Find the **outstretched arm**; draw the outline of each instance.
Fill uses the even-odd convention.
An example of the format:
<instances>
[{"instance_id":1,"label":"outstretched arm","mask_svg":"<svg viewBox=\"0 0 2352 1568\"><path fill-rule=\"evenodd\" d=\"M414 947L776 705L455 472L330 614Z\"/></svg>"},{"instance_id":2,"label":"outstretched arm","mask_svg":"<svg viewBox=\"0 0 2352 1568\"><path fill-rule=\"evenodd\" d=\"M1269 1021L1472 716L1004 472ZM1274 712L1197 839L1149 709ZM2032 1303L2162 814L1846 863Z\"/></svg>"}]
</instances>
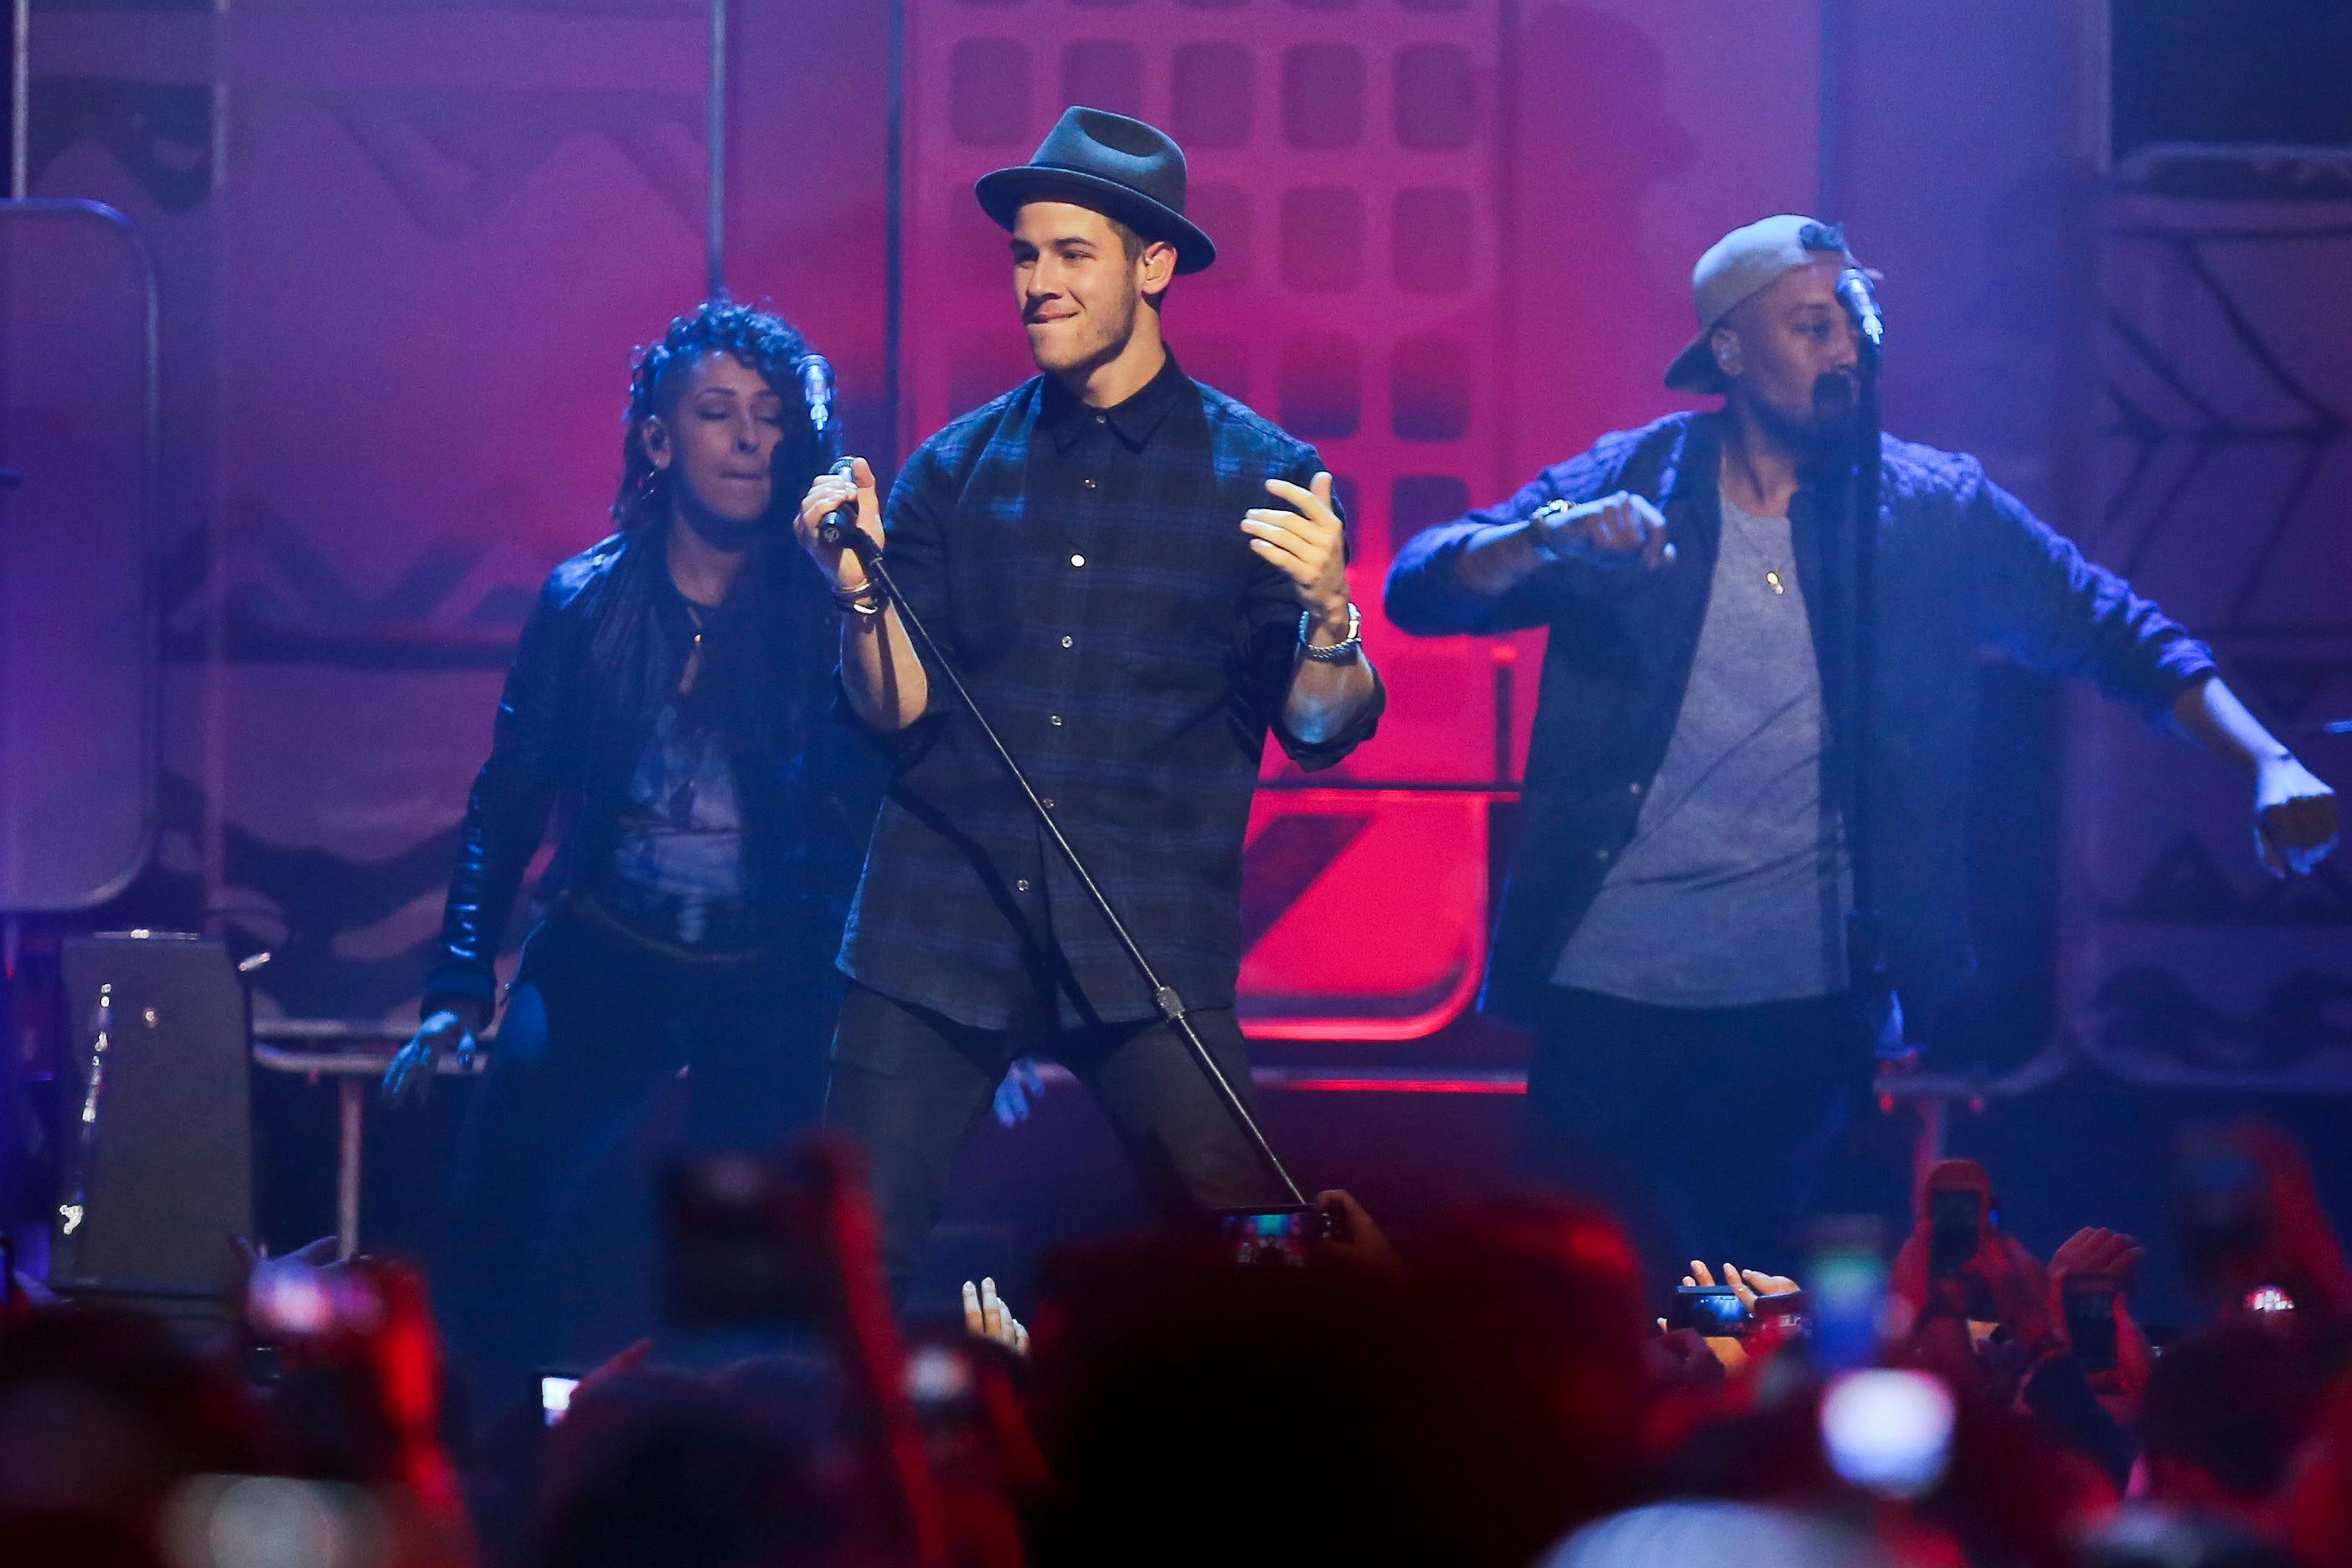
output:
<instances>
[{"instance_id":1,"label":"outstretched arm","mask_svg":"<svg viewBox=\"0 0 2352 1568\"><path fill-rule=\"evenodd\" d=\"M2182 731L2251 782L2253 787L2257 849L2265 866L2277 875L2307 873L2333 850L2340 829L2336 792L2315 776L2260 723L2218 675L2210 672L2184 689L2172 704L2171 717Z\"/></svg>"},{"instance_id":2,"label":"outstretched arm","mask_svg":"<svg viewBox=\"0 0 2352 1568\"><path fill-rule=\"evenodd\" d=\"M2084 559L2080 551L1990 480L1982 480L1958 521L1979 564L1987 638L2030 668L2093 679L2107 694L2171 723L2232 767L2254 787L2257 851L2275 874L2308 872L2332 849L2338 831L2336 795L2259 722L2219 676L2209 650L2120 578Z\"/></svg>"}]
</instances>

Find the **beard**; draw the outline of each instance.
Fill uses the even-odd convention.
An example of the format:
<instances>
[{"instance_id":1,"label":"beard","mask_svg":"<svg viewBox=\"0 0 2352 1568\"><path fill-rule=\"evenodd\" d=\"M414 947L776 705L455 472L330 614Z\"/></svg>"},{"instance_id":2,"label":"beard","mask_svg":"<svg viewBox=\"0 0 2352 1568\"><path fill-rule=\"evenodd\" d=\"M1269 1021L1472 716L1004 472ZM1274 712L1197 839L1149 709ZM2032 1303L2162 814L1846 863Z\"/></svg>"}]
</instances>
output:
<instances>
[{"instance_id":1,"label":"beard","mask_svg":"<svg viewBox=\"0 0 2352 1568\"><path fill-rule=\"evenodd\" d=\"M1134 336L1139 308L1140 293L1130 290L1116 307L1090 310L1081 319L1088 329L1082 333L1049 334L1045 342L1031 338L1033 359L1040 371L1058 376L1081 375L1118 358Z\"/></svg>"},{"instance_id":2,"label":"beard","mask_svg":"<svg viewBox=\"0 0 2352 1568\"><path fill-rule=\"evenodd\" d=\"M1754 406L1755 417L1769 437L1790 451L1809 461L1840 457L1857 435L1860 408L1858 381L1849 374L1833 372L1818 376L1811 389L1808 410L1797 414L1759 400Z\"/></svg>"}]
</instances>

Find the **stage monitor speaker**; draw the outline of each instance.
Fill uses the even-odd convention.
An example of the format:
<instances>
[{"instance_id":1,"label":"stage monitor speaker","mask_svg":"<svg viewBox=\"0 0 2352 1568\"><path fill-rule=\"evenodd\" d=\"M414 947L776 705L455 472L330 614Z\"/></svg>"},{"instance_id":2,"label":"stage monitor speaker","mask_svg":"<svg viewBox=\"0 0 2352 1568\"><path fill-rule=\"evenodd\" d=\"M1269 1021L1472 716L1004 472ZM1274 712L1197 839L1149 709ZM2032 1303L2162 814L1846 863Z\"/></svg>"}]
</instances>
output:
<instances>
[{"instance_id":1,"label":"stage monitor speaker","mask_svg":"<svg viewBox=\"0 0 2352 1568\"><path fill-rule=\"evenodd\" d=\"M223 944L186 934L131 932L69 939L63 947L62 971L71 1025L59 1100L59 1183L50 1283L62 1294L190 1299L214 1296L230 1273L229 1238L253 1232L247 998Z\"/></svg>"}]
</instances>

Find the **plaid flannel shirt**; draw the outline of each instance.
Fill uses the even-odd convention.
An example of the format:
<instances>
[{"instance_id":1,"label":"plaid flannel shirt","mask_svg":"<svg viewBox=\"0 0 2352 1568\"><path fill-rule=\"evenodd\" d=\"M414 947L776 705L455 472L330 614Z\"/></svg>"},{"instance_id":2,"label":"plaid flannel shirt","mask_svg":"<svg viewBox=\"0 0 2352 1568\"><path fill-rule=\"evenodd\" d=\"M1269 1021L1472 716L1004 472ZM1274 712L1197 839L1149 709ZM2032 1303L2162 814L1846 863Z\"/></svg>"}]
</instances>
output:
<instances>
[{"instance_id":1,"label":"plaid flannel shirt","mask_svg":"<svg viewBox=\"0 0 2352 1568\"><path fill-rule=\"evenodd\" d=\"M956 421L921 446L898 477L886 507L886 559L902 592L921 615L1146 954L1191 1006L1230 1005L1241 958L1239 897L1246 818L1269 729L1302 769L1335 764L1374 731L1385 692L1344 732L1316 745L1286 733L1280 721L1297 646L1300 608L1286 578L1250 550L1239 524L1246 509L1272 503L1265 479L1307 482L1320 465L1315 451L1233 399L1188 379L1171 358L1150 383L1113 409L1091 409L1041 376ZM944 683L933 679L926 715L904 733L882 738L896 760L839 957L842 969L863 985L972 1026L1000 1030L1035 1018L1047 994L1062 1026L1153 1017L1154 1002L1080 886Z\"/></svg>"}]
</instances>

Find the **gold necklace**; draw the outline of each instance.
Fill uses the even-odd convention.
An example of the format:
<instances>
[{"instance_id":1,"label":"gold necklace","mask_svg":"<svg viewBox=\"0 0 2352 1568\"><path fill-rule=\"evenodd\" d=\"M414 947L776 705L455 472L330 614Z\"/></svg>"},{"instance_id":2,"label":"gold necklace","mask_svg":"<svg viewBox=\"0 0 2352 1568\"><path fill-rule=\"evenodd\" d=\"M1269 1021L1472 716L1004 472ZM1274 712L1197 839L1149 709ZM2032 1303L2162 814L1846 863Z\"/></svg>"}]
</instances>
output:
<instances>
[{"instance_id":1,"label":"gold necklace","mask_svg":"<svg viewBox=\"0 0 2352 1568\"><path fill-rule=\"evenodd\" d=\"M1780 570L1769 564L1770 559L1761 548L1746 521L1735 524L1736 530L1754 556L1768 563L1763 578L1774 595L1785 595L1788 590L1787 583ZM1736 509L1727 506L1724 509L1726 517L1730 516ZM1741 510L1738 515L1743 519L1748 515Z\"/></svg>"}]
</instances>

